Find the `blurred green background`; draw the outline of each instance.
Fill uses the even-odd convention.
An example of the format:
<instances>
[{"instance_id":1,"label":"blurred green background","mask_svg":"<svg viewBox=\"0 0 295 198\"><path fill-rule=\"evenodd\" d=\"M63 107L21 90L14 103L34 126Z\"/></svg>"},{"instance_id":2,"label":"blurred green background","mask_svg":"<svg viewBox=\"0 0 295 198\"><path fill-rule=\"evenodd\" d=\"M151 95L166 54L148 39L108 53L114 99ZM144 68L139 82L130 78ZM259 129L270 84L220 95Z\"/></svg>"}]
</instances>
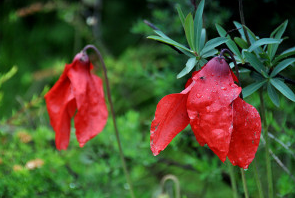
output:
<instances>
[{"instance_id":1,"label":"blurred green background","mask_svg":"<svg viewBox=\"0 0 295 198\"><path fill-rule=\"evenodd\" d=\"M118 118L118 123L124 151L137 197L160 197L164 194L174 197L174 184L169 180L161 187L161 179L168 174L174 175L179 181L182 197L192 198L199 197L232 197L227 163L223 164L207 147L200 147L189 127L177 136L167 148L155 158L149 148L149 129L158 101L167 94L181 91L187 79L176 79L176 74L181 71L186 61L186 57L175 52L171 48L151 40L147 40L146 36L153 34L153 30L143 23L144 18L149 20L175 40L185 43L185 36L175 8L176 4L180 4L185 14L195 9L191 0L110 0L106 1L100 0L67 1L61 0L44 1L32 0L23 1L11 0L1 0L0 5L0 72L2 77L15 65L18 71L9 79L0 83L0 197L129 197L128 187L121 166L111 118L103 132L86 144L83 148L79 148L73 130L69 148L65 151L57 151L54 144L54 132L50 126L43 95L56 81L63 70L65 63L70 63L75 55L87 44L94 44L101 50L108 68L113 100ZM295 181L294 177L295 167L295 104L281 96L280 108L274 107L266 95L268 129L273 136L270 143L274 155L279 158L289 172L285 170L272 159L275 190L276 197L295 197ZM295 26L294 1L288 0L281 1L277 0L244 0L244 9L247 26L262 38L269 36L270 32L285 20L290 19L285 35L289 37L278 51L295 46ZM215 23L221 24L226 30L234 29L233 21L239 21L238 1L206 0L204 14L204 23L210 39L216 36ZM262 142L257 153L258 170L266 193L267 184L265 166L264 146ZM254 178L253 164L246 173L250 197L259 197ZM239 185L238 190L241 198L244 194L239 173L239 169L235 167L235 175ZM259 96L254 94L246 100L259 109ZM285 73L288 78L295 79L294 68L290 67ZM242 83L243 87L251 82L248 74L243 76ZM97 57L89 53L93 62L97 64ZM238 32L234 31L232 35L238 36ZM101 71L97 70L97 74L101 76Z\"/></svg>"}]
</instances>

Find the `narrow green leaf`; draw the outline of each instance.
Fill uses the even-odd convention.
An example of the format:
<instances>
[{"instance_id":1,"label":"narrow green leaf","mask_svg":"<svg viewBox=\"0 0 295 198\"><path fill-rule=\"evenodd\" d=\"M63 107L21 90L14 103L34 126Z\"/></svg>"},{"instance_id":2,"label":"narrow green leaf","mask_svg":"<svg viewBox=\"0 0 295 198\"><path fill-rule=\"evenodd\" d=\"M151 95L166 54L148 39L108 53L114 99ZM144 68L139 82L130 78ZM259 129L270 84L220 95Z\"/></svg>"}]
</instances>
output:
<instances>
[{"instance_id":1,"label":"narrow green leaf","mask_svg":"<svg viewBox=\"0 0 295 198\"><path fill-rule=\"evenodd\" d=\"M212 39L207 42L204 47L201 51L200 54L201 56L207 52L224 43L228 41L228 38L222 37L219 37Z\"/></svg>"},{"instance_id":2,"label":"narrow green leaf","mask_svg":"<svg viewBox=\"0 0 295 198\"><path fill-rule=\"evenodd\" d=\"M236 27L238 30L243 40L246 40L245 34L243 30L243 26L238 22L235 21L233 22Z\"/></svg>"},{"instance_id":3,"label":"narrow green leaf","mask_svg":"<svg viewBox=\"0 0 295 198\"><path fill-rule=\"evenodd\" d=\"M181 7L178 3L176 7L176 8L181 22L183 27L184 27L185 19L184 15L181 9Z\"/></svg>"},{"instance_id":4,"label":"narrow green leaf","mask_svg":"<svg viewBox=\"0 0 295 198\"><path fill-rule=\"evenodd\" d=\"M265 81L261 81L253 83L242 89L243 97L245 98L252 94L253 93L265 84L267 80L263 80Z\"/></svg>"},{"instance_id":5,"label":"narrow green leaf","mask_svg":"<svg viewBox=\"0 0 295 198\"><path fill-rule=\"evenodd\" d=\"M206 30L207 29L203 28L201 33L200 44L200 48L201 50L204 46L206 38Z\"/></svg>"},{"instance_id":6,"label":"narrow green leaf","mask_svg":"<svg viewBox=\"0 0 295 198\"><path fill-rule=\"evenodd\" d=\"M281 38L286 29L288 22L288 20L287 20L283 23L271 33L271 37L278 39L282 39ZM268 46L268 54L270 58L271 61L274 57L276 53L277 49L279 45L280 44L272 44Z\"/></svg>"},{"instance_id":7,"label":"narrow green leaf","mask_svg":"<svg viewBox=\"0 0 295 198\"><path fill-rule=\"evenodd\" d=\"M240 48L244 49L248 49L249 46L248 45L246 41L238 37L235 37L234 40L239 46Z\"/></svg>"},{"instance_id":8,"label":"narrow green leaf","mask_svg":"<svg viewBox=\"0 0 295 198\"><path fill-rule=\"evenodd\" d=\"M270 77L274 77L275 76L281 71L290 65L295 62L295 58L288 58L290 59L286 59L281 62L275 67L270 76Z\"/></svg>"},{"instance_id":9,"label":"narrow green leaf","mask_svg":"<svg viewBox=\"0 0 295 198\"><path fill-rule=\"evenodd\" d=\"M208 51L202 55L202 58L205 58L213 56L218 53L218 50L214 49L213 49L209 51Z\"/></svg>"},{"instance_id":10,"label":"narrow green leaf","mask_svg":"<svg viewBox=\"0 0 295 198\"><path fill-rule=\"evenodd\" d=\"M261 74L265 77L268 77L266 70L262 62L253 54L249 52L245 51L244 54L246 59L257 72Z\"/></svg>"},{"instance_id":11,"label":"narrow green leaf","mask_svg":"<svg viewBox=\"0 0 295 198\"><path fill-rule=\"evenodd\" d=\"M267 88L268 95L275 106L279 107L279 98L277 93L273 86L272 87L271 83L268 83Z\"/></svg>"},{"instance_id":12,"label":"narrow green leaf","mask_svg":"<svg viewBox=\"0 0 295 198\"><path fill-rule=\"evenodd\" d=\"M193 18L191 13L189 13L186 18L185 21L184 30L185 28L185 34L190 48L194 51L196 51L194 40L194 23Z\"/></svg>"},{"instance_id":13,"label":"narrow green leaf","mask_svg":"<svg viewBox=\"0 0 295 198\"><path fill-rule=\"evenodd\" d=\"M195 66L197 61L196 58L189 58L184 69L177 75L177 78L180 78L184 76L190 72L194 67Z\"/></svg>"},{"instance_id":14,"label":"narrow green leaf","mask_svg":"<svg viewBox=\"0 0 295 198\"><path fill-rule=\"evenodd\" d=\"M283 52L278 56L276 57L272 63L274 65L281 60L287 57L291 56L295 54L295 47L288 49Z\"/></svg>"},{"instance_id":15,"label":"narrow green leaf","mask_svg":"<svg viewBox=\"0 0 295 198\"><path fill-rule=\"evenodd\" d=\"M285 96L292 101L295 102L295 94L293 92L284 82L277 78L273 78L271 79L270 80L271 84L279 91Z\"/></svg>"},{"instance_id":16,"label":"narrow green leaf","mask_svg":"<svg viewBox=\"0 0 295 198\"><path fill-rule=\"evenodd\" d=\"M248 49L249 52L252 52L254 50L258 47L259 47L263 45L270 44L279 43L283 40L279 39L267 38L263 38L261 39L260 39L254 42Z\"/></svg>"},{"instance_id":17,"label":"narrow green leaf","mask_svg":"<svg viewBox=\"0 0 295 198\"><path fill-rule=\"evenodd\" d=\"M240 52L237 46L234 42L235 41L232 41L230 36L228 34L227 37L228 38L230 39L226 42L226 44L231 51L237 56L241 59L242 59L241 53ZM223 29L220 25L216 24L216 28L218 32L221 37L225 37L226 33L227 34L226 30Z\"/></svg>"},{"instance_id":18,"label":"narrow green leaf","mask_svg":"<svg viewBox=\"0 0 295 198\"><path fill-rule=\"evenodd\" d=\"M203 66L208 62L206 59L203 58L198 62L201 68Z\"/></svg>"},{"instance_id":19,"label":"narrow green leaf","mask_svg":"<svg viewBox=\"0 0 295 198\"><path fill-rule=\"evenodd\" d=\"M193 53L193 51L184 46L185 45L180 44L169 38L164 38L157 36L149 36L146 38L155 40L172 45L176 47L178 47L189 52Z\"/></svg>"},{"instance_id":20,"label":"narrow green leaf","mask_svg":"<svg viewBox=\"0 0 295 198\"><path fill-rule=\"evenodd\" d=\"M219 25L217 24L215 24L216 28L218 32L221 37L226 37L227 31Z\"/></svg>"},{"instance_id":21,"label":"narrow green leaf","mask_svg":"<svg viewBox=\"0 0 295 198\"><path fill-rule=\"evenodd\" d=\"M196 52L199 54L201 50L201 46L200 41L202 32L203 24L202 18L204 7L205 0L202 0L199 4L197 10L195 14L194 23L195 40Z\"/></svg>"}]
</instances>

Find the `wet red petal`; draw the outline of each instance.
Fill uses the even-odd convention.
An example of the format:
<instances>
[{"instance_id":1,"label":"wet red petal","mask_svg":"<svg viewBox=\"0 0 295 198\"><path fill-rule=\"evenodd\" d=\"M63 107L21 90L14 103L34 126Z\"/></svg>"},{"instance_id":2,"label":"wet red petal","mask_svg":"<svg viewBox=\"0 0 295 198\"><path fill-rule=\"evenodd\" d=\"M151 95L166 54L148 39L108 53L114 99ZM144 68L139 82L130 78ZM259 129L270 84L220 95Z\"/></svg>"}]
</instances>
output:
<instances>
[{"instance_id":1,"label":"wet red petal","mask_svg":"<svg viewBox=\"0 0 295 198\"><path fill-rule=\"evenodd\" d=\"M91 74L90 71L93 67L86 55L86 59L80 52L75 58L72 64L66 65L65 70L57 82L45 96L46 103L52 127L56 133L56 146L58 150L67 149L69 141L71 124L71 119L78 108L78 112L75 117L76 135L81 147L89 140L99 133L102 130L106 123L108 115L107 109L104 98L102 80L96 76Z\"/></svg>"},{"instance_id":2,"label":"wet red petal","mask_svg":"<svg viewBox=\"0 0 295 198\"><path fill-rule=\"evenodd\" d=\"M191 126L198 142L202 145L207 144L218 157L224 162L228 152L230 140L230 136L232 131L232 118L233 112L231 104L238 96L242 89L234 83L229 65L222 59L216 57L211 60L203 67L201 71L194 76L195 85L190 92L187 101L187 108Z\"/></svg>"},{"instance_id":3,"label":"wet red petal","mask_svg":"<svg viewBox=\"0 0 295 198\"><path fill-rule=\"evenodd\" d=\"M234 112L233 116L234 116L233 130L232 135L228 157L233 165L237 165L242 168L247 169L249 165L253 160L259 144L261 132L261 120L258 111L251 105L247 103L240 98L237 98L233 103Z\"/></svg>"},{"instance_id":4,"label":"wet red petal","mask_svg":"<svg viewBox=\"0 0 295 198\"><path fill-rule=\"evenodd\" d=\"M74 119L76 131L76 135L79 143L81 147L89 140L91 139L103 130L107 120L108 114L107 108L105 102L103 90L102 80L98 77L90 73L91 65L89 61L83 62L78 60L74 62L74 66L69 70L68 75L71 82L71 86L74 96L76 100L77 106L78 111Z\"/></svg>"},{"instance_id":5,"label":"wet red petal","mask_svg":"<svg viewBox=\"0 0 295 198\"><path fill-rule=\"evenodd\" d=\"M206 143L212 151L220 158L220 160L224 162L228 153L231 138L232 128L232 114L233 114L231 106L227 106L219 109L218 111L210 112L197 112L195 119L191 119L190 122L193 131L197 140L202 147Z\"/></svg>"},{"instance_id":6,"label":"wet red petal","mask_svg":"<svg viewBox=\"0 0 295 198\"><path fill-rule=\"evenodd\" d=\"M45 96L46 104L48 112L50 118L50 122L53 128L56 133L56 146L58 150L65 149L68 147L70 135L71 122L71 118L74 114L76 110L76 103L73 95L71 91L70 81L67 77L67 71L72 67L71 63L70 65L66 65L65 69L63 73L57 82L52 88Z\"/></svg>"},{"instance_id":7,"label":"wet red petal","mask_svg":"<svg viewBox=\"0 0 295 198\"><path fill-rule=\"evenodd\" d=\"M156 111L154 120L152 121L150 133L150 139L151 149L154 155L158 155L161 151L165 149L167 145L171 142L173 138L189 124L189 119L187 114L186 107L187 94L183 94L171 94L166 96L158 103Z\"/></svg>"}]
</instances>

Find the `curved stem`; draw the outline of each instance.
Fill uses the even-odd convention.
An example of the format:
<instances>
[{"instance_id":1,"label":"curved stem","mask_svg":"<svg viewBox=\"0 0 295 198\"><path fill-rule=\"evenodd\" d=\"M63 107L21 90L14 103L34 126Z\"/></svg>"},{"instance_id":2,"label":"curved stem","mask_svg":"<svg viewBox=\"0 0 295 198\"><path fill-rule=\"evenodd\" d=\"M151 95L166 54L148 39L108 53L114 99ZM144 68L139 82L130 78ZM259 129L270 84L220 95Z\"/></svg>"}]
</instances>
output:
<instances>
[{"instance_id":1,"label":"curved stem","mask_svg":"<svg viewBox=\"0 0 295 198\"><path fill-rule=\"evenodd\" d=\"M162 194L165 190L164 189L165 182L169 180L172 180L175 185L175 197L177 198L181 198L180 191L180 186L178 178L175 176L170 174L165 176L164 176L161 181Z\"/></svg>"},{"instance_id":2,"label":"curved stem","mask_svg":"<svg viewBox=\"0 0 295 198\"><path fill-rule=\"evenodd\" d=\"M222 57L225 52L226 52L230 55L233 62L234 62L236 75L238 79L238 84L241 88L241 82L239 76L239 69L233 54L229 49L222 49L220 53L219 57ZM240 96L243 100L243 95L241 91Z\"/></svg>"},{"instance_id":3,"label":"curved stem","mask_svg":"<svg viewBox=\"0 0 295 198\"><path fill-rule=\"evenodd\" d=\"M132 198L136 198L135 197L131 181L129 173L126 165L125 158L123 152L119 135L119 132L117 127L116 118L112 101L110 90L109 82L107 74L107 70L103 59L102 56L97 48L93 45L88 45L81 51L86 54L86 50L89 49L93 49L96 53L99 58L100 62L102 66L105 79L106 83L107 95L110 106L113 122L114 127L115 131L116 138L119 150L119 152L124 173L128 184L129 184L130 192Z\"/></svg>"}]
</instances>

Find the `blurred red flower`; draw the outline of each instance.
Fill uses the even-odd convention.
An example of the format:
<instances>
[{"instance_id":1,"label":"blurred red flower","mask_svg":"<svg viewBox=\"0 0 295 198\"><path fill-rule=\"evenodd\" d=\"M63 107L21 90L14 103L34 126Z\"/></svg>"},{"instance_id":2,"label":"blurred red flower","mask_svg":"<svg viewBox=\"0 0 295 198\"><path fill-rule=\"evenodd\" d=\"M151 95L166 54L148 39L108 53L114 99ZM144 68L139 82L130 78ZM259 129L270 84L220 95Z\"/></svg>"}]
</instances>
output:
<instances>
[{"instance_id":1,"label":"blurred red flower","mask_svg":"<svg viewBox=\"0 0 295 198\"><path fill-rule=\"evenodd\" d=\"M87 55L82 53L78 53L71 64L66 64L65 68L59 79L49 92L45 96L48 113L50 118L50 122L56 134L55 139L56 146L58 150L67 149L69 143L71 123L71 119L77 110L74 120L76 131L76 136L80 146L83 147L86 142L94 137L103 130L108 117L108 113L104 97L102 80L98 77L90 72L93 67Z\"/></svg>"},{"instance_id":2,"label":"blurred red flower","mask_svg":"<svg viewBox=\"0 0 295 198\"><path fill-rule=\"evenodd\" d=\"M247 169L254 158L259 145L261 130L261 120L258 111L239 97L241 90L233 81L237 81L236 77L231 70L229 66L223 58L215 57L208 62L200 71L194 72L192 78L187 81L186 89L179 93L167 95L158 103L154 119L151 125L150 138L151 149L154 155L158 155L172 140L175 136L190 124L196 138L201 146L207 144L210 149L224 162L227 156L232 164Z\"/></svg>"}]
</instances>

